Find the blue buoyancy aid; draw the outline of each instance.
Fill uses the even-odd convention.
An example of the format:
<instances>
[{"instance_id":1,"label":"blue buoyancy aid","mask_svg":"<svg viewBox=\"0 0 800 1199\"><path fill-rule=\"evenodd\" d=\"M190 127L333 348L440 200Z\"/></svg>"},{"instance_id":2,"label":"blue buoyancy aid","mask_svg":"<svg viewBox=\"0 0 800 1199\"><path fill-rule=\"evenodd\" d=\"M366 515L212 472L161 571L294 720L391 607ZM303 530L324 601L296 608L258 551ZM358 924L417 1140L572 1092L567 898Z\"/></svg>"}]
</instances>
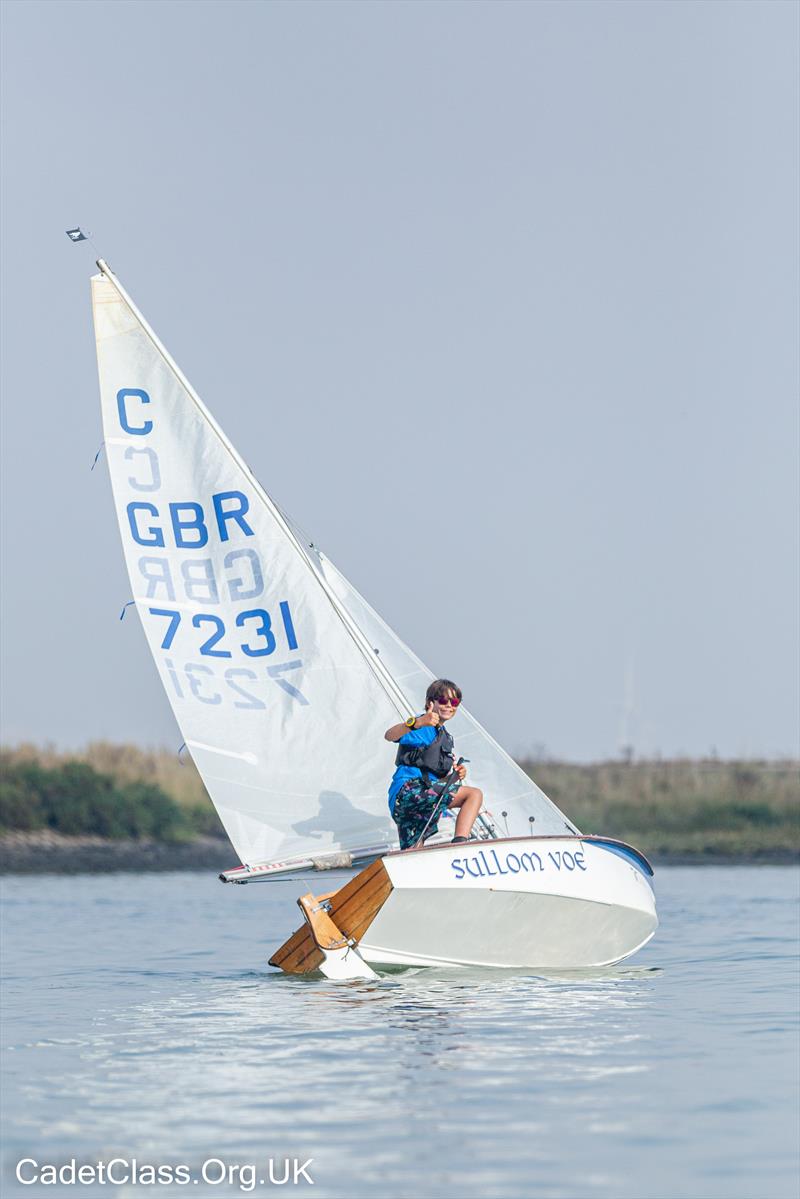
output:
<instances>
[{"instance_id":1,"label":"blue buoyancy aid","mask_svg":"<svg viewBox=\"0 0 800 1199\"><path fill-rule=\"evenodd\" d=\"M452 736L440 725L434 738L427 746L399 744L395 762L395 766L411 766L419 769L426 783L430 784L430 776L444 779L454 768L454 742Z\"/></svg>"}]
</instances>

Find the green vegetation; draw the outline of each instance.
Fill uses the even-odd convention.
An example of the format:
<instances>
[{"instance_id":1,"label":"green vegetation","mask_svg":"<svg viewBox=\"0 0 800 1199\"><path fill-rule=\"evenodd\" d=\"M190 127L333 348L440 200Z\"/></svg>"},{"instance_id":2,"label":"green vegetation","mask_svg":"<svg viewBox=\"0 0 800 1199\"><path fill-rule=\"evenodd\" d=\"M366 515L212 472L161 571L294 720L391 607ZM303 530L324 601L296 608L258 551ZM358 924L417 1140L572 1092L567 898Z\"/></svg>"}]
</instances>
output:
<instances>
[{"instance_id":1,"label":"green vegetation","mask_svg":"<svg viewBox=\"0 0 800 1199\"><path fill-rule=\"evenodd\" d=\"M800 854L800 764L794 761L666 761L616 762L582 765L546 761L522 762L522 766L582 830L630 841L648 855L776 860ZM150 838L160 841L186 841L199 834L225 835L190 757L162 750L150 751L131 746L99 742L74 755L24 744L0 753L0 831L50 829L68 835L89 834L112 838Z\"/></svg>"},{"instance_id":2,"label":"green vegetation","mask_svg":"<svg viewBox=\"0 0 800 1199\"><path fill-rule=\"evenodd\" d=\"M800 855L800 762L720 761L711 759L599 763L584 766L555 762L520 763L548 796L572 818L580 829L628 841L647 854L694 857L721 856L765 859Z\"/></svg>"},{"instance_id":3,"label":"green vegetation","mask_svg":"<svg viewBox=\"0 0 800 1199\"><path fill-rule=\"evenodd\" d=\"M222 834L221 825L192 764L185 768L191 780L181 786L168 786L171 781L167 753L146 754L126 746L102 745L88 747L86 752L75 757L26 746L0 753L0 832L50 830L69 836L90 835L114 839L151 839L162 842L188 841L199 833ZM176 761L175 770L184 769Z\"/></svg>"}]
</instances>

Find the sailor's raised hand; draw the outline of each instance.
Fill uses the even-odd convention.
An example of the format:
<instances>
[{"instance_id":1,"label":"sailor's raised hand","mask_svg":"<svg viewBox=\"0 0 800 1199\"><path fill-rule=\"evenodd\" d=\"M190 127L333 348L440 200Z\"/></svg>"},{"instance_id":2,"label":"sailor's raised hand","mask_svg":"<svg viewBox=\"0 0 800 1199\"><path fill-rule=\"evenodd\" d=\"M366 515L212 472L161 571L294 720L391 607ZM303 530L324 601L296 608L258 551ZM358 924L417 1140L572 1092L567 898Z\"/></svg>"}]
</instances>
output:
<instances>
[{"instance_id":1,"label":"sailor's raised hand","mask_svg":"<svg viewBox=\"0 0 800 1199\"><path fill-rule=\"evenodd\" d=\"M438 727L441 722L441 718L435 709L433 701L429 701L425 716L417 723L434 727Z\"/></svg>"}]
</instances>

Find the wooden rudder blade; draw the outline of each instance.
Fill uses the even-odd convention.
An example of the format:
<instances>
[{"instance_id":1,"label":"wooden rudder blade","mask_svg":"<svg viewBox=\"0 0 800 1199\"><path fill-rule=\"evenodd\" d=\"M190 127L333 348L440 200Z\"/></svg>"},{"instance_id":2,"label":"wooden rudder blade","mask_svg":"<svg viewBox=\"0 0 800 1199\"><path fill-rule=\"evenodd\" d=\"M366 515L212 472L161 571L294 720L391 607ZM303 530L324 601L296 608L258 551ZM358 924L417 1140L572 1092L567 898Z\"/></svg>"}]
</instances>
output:
<instances>
[{"instance_id":1,"label":"wooden rudder blade","mask_svg":"<svg viewBox=\"0 0 800 1199\"><path fill-rule=\"evenodd\" d=\"M314 940L309 926L305 923L269 958L269 964L281 968L284 972L302 974L317 970L324 960L324 955Z\"/></svg>"},{"instance_id":2,"label":"wooden rudder blade","mask_svg":"<svg viewBox=\"0 0 800 1199\"><path fill-rule=\"evenodd\" d=\"M377 859L336 892L316 899L310 894L297 899L306 921L269 959L269 964L278 967L288 973L304 974L317 970L325 959L323 949L338 948L349 939L357 942L367 929L392 891L392 884L381 859ZM319 905L326 898L331 906L329 911Z\"/></svg>"}]
</instances>

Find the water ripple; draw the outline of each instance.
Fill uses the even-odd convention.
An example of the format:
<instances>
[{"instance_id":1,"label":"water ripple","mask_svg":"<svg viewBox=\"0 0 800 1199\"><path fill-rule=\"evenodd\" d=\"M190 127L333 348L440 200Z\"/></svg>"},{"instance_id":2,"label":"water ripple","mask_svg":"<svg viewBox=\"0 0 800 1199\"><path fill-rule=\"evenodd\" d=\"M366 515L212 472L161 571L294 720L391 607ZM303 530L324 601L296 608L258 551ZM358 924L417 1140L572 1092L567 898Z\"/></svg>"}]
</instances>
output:
<instances>
[{"instance_id":1,"label":"water ripple","mask_svg":"<svg viewBox=\"0 0 800 1199\"><path fill-rule=\"evenodd\" d=\"M115 879L113 903L97 900L108 880L37 880L26 906L22 881L7 915L6 1019L7 1161L31 1152L88 1159L117 1154L152 1160L200 1162L210 1155L244 1162L288 1155L315 1158L316 1196L337 1199L395 1195L557 1199L676 1199L750 1199L764 1191L763 1162L770 1162L770 1199L792 1195L795 1169L785 1148L797 1099L792 1053L795 966L788 952L795 920L789 872L764 869L749 872L750 899L743 889L743 873L676 870L659 875L663 932L633 963L621 968L561 974L413 969L389 973L376 981L339 983L316 977L291 978L257 966L295 923L294 893L267 885L232 903L202 876ZM63 913L57 936L42 915L54 909ZM763 931L765 903L771 903L769 934Z\"/></svg>"}]
</instances>

